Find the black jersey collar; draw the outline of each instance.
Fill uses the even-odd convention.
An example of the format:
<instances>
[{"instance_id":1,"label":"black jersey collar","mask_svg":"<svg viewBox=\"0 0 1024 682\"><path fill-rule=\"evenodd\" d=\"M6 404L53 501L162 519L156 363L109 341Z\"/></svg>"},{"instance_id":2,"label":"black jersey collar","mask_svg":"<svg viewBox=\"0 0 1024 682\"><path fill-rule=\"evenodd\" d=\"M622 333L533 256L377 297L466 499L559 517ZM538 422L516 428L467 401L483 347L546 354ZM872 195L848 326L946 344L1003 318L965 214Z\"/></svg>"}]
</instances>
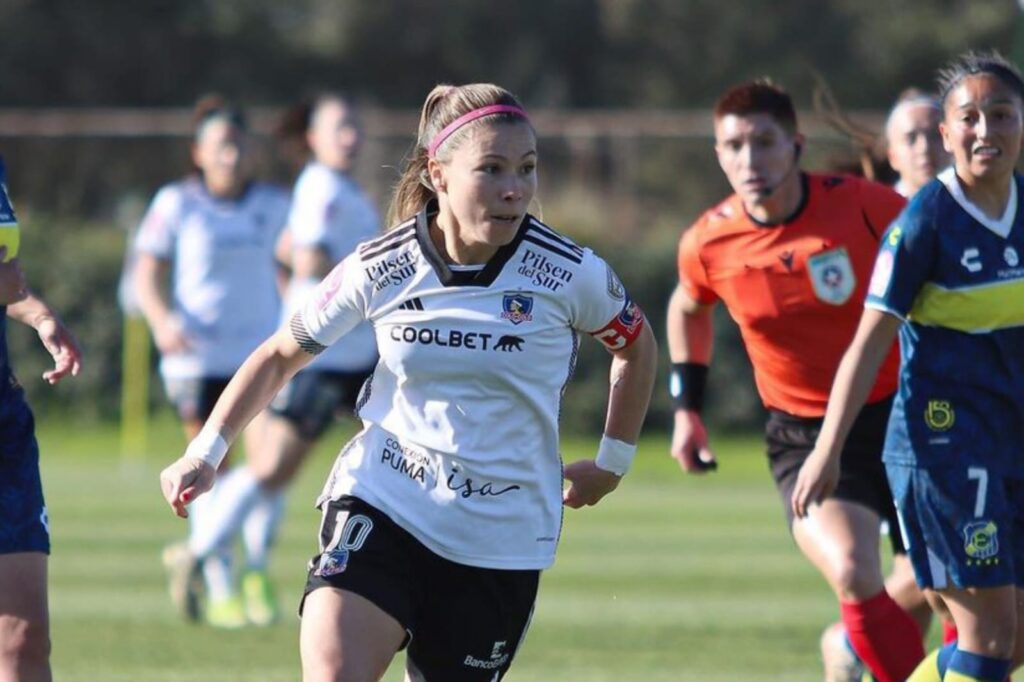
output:
<instances>
[{"instance_id":1,"label":"black jersey collar","mask_svg":"<svg viewBox=\"0 0 1024 682\"><path fill-rule=\"evenodd\" d=\"M808 174L802 171L800 175L802 195L801 199L796 208L790 215L779 221L773 222L760 221L749 214L744 206L744 210L749 220L759 227L764 228L773 228L782 226L790 223L797 219L807 206L810 196L810 186Z\"/></svg>"},{"instance_id":2,"label":"black jersey collar","mask_svg":"<svg viewBox=\"0 0 1024 682\"><path fill-rule=\"evenodd\" d=\"M531 217L529 214L525 215L512 241L502 247L490 258L482 269L475 271L452 271L432 240L429 231L430 220L436 216L439 211L437 199L432 197L416 217L416 237L422 252L432 267L443 286L476 286L485 287L491 285L501 272L504 266L518 248L522 240Z\"/></svg>"}]
</instances>

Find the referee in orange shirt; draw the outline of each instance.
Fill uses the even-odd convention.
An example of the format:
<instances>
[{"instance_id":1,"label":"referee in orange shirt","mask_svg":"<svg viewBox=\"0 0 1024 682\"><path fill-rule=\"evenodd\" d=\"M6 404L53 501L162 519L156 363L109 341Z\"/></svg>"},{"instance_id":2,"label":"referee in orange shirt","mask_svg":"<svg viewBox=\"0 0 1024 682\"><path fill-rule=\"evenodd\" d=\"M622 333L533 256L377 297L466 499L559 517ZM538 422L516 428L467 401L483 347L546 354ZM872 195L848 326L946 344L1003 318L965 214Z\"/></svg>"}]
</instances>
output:
<instances>
[{"instance_id":1,"label":"referee in orange shirt","mask_svg":"<svg viewBox=\"0 0 1024 682\"><path fill-rule=\"evenodd\" d=\"M753 367L758 391L770 414L766 427L767 455L796 544L834 589L852 647L880 682L902 682L924 655L921 632L909 615L885 592L878 539L881 521L889 520L895 548L902 551L892 498L880 456L897 375L898 353L893 347L843 452L841 480L835 493L803 518L793 518L789 501L801 464L813 448L837 366L855 331L881 234L904 206L904 199L889 188L852 177L804 173L799 166L802 141L790 95L769 81L754 81L735 86L721 95L714 109L715 150L735 194L709 210L682 236L679 248L679 282L668 309L668 344L672 361L671 389L676 409L671 453L685 471L698 473L716 465L700 413L713 344L712 307L721 300L738 325Z\"/></svg>"}]
</instances>

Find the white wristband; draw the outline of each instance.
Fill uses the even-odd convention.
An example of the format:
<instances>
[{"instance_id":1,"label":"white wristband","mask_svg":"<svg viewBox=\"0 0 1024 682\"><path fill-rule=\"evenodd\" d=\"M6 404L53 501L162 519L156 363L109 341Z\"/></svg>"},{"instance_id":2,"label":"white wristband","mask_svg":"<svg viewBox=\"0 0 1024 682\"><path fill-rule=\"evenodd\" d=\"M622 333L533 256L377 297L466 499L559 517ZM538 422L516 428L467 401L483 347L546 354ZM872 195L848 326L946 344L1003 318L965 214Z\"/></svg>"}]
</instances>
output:
<instances>
[{"instance_id":1,"label":"white wristband","mask_svg":"<svg viewBox=\"0 0 1024 682\"><path fill-rule=\"evenodd\" d=\"M186 450L184 456L199 459L209 464L216 470L224 459L229 447L219 428L206 424L197 436L191 441Z\"/></svg>"},{"instance_id":2,"label":"white wristband","mask_svg":"<svg viewBox=\"0 0 1024 682\"><path fill-rule=\"evenodd\" d=\"M595 460L595 464L600 468L620 476L624 475L628 470L636 454L637 446L604 435L601 440Z\"/></svg>"}]
</instances>

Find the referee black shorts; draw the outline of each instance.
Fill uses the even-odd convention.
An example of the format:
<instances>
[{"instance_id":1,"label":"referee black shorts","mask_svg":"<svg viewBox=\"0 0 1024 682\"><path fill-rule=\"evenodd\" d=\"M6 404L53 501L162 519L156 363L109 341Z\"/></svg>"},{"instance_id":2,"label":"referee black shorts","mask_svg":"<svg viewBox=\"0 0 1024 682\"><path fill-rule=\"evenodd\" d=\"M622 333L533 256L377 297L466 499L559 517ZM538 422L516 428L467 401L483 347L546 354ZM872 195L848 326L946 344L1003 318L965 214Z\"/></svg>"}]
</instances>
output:
<instances>
[{"instance_id":1,"label":"referee black shorts","mask_svg":"<svg viewBox=\"0 0 1024 682\"><path fill-rule=\"evenodd\" d=\"M325 549L311 560L302 602L311 591L328 586L359 594L393 617L407 630L407 666L428 682L491 682L504 677L529 625L538 589L540 570L502 570L474 567L452 562L433 553L381 511L354 496L346 496L324 504L319 546Z\"/></svg>"},{"instance_id":2,"label":"referee black shorts","mask_svg":"<svg viewBox=\"0 0 1024 682\"><path fill-rule=\"evenodd\" d=\"M866 405L859 414L851 430L841 455L840 478L833 497L863 505L875 511L888 525L890 540L894 553L906 554L905 545L900 533L895 506L884 466L881 459L892 401L891 397ZM791 506L791 498L801 466L813 449L822 423L822 419L798 417L772 409L769 415L765 431L769 465L786 514L788 524L791 529L794 518Z\"/></svg>"}]
</instances>

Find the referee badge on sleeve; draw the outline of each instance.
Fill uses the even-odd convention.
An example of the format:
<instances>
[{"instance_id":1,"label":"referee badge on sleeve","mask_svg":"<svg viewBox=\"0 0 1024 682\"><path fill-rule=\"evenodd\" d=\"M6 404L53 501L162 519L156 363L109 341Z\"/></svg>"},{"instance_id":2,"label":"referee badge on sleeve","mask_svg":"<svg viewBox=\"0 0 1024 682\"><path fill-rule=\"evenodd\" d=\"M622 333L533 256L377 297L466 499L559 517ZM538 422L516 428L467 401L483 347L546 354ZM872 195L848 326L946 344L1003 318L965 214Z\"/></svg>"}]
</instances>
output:
<instances>
[{"instance_id":1,"label":"referee badge on sleeve","mask_svg":"<svg viewBox=\"0 0 1024 682\"><path fill-rule=\"evenodd\" d=\"M816 297L823 302L833 305L841 305L847 302L853 294L856 287L856 278L845 246L816 254L808 258L808 272Z\"/></svg>"}]
</instances>

